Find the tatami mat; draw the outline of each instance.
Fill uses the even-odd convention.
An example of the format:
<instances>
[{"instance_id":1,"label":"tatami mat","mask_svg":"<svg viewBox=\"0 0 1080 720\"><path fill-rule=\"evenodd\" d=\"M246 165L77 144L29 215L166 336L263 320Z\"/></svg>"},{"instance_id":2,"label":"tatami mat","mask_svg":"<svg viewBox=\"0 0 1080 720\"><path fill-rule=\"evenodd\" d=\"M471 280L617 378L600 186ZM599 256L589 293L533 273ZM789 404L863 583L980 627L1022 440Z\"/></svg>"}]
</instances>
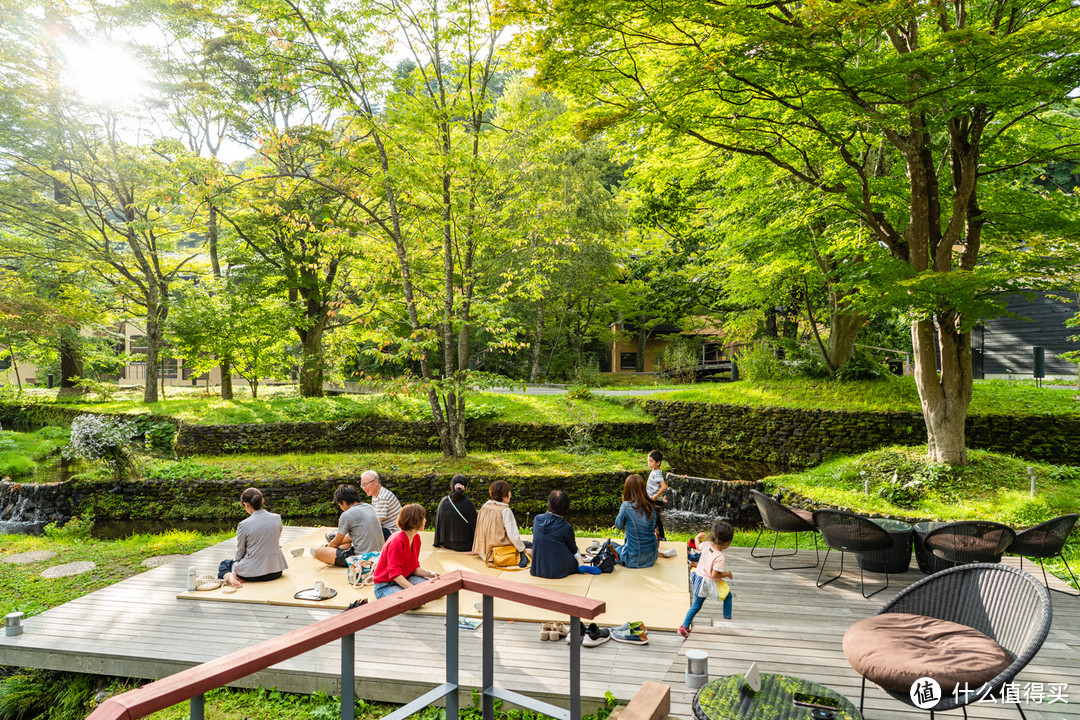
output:
<instances>
[{"instance_id":1,"label":"tatami mat","mask_svg":"<svg viewBox=\"0 0 1080 720\"><path fill-rule=\"evenodd\" d=\"M430 546L434 535L425 531L421 536L421 567L439 573L464 570L536 587L541 587L606 601L608 610L596 620L600 625L619 625L629 620L642 621L649 629L676 630L689 605L685 544L672 542L661 543L662 550L673 546L679 552L675 558L661 558L650 568L629 570L619 565L612 574L592 575L577 574L556 580L533 577L528 571L507 571L488 568L481 558ZM294 558L289 550L325 544L325 527L282 546L290 567L279 580L263 583L246 583L233 594L223 590L182 592L177 597L181 599L344 609L352 602L363 597L374 601L373 587L354 588L347 582L345 569L325 565L306 554ZM567 619L541 609L497 599L493 603L495 619L540 622ZM315 579L338 591L336 597L321 601L296 600L294 594L314 586ZM463 591L459 597L459 614L479 617L480 594ZM413 611L420 614L445 614L445 599L439 599ZM583 549L592 544L593 539L581 538L578 545Z\"/></svg>"}]
</instances>

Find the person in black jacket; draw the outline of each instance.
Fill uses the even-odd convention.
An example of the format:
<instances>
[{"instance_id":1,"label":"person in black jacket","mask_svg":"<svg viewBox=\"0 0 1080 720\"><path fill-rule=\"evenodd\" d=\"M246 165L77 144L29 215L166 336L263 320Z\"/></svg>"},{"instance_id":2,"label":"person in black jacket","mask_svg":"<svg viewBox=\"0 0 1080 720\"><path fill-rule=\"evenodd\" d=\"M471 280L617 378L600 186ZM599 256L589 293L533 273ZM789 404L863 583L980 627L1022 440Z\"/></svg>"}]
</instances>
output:
<instances>
[{"instance_id":1,"label":"person in black jacket","mask_svg":"<svg viewBox=\"0 0 1080 720\"><path fill-rule=\"evenodd\" d=\"M539 577L556 579L580 572L598 574L600 569L583 563L583 559L578 551L573 527L562 516L569 510L570 502L566 492L557 489L552 491L549 495L547 512L536 516L533 527L533 560L530 574Z\"/></svg>"},{"instance_id":2,"label":"person in black jacket","mask_svg":"<svg viewBox=\"0 0 1080 720\"><path fill-rule=\"evenodd\" d=\"M451 493L440 501L436 513L433 546L466 553L472 549L476 524L477 512L473 503L465 494L468 484L468 478L460 473L451 478Z\"/></svg>"}]
</instances>

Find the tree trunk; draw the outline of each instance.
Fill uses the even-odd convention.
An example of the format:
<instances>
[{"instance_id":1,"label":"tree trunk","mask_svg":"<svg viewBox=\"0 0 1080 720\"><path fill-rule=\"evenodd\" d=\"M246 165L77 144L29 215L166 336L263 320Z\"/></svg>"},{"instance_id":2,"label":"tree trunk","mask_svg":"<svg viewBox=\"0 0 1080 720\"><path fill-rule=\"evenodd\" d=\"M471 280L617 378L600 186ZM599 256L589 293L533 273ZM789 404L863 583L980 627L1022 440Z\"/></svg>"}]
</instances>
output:
<instances>
[{"instance_id":1,"label":"tree trunk","mask_svg":"<svg viewBox=\"0 0 1080 720\"><path fill-rule=\"evenodd\" d=\"M23 391L18 363L13 350L11 346L4 346L10 358L11 362L11 367L16 379L18 396L21 396Z\"/></svg>"},{"instance_id":2,"label":"tree trunk","mask_svg":"<svg viewBox=\"0 0 1080 720\"><path fill-rule=\"evenodd\" d=\"M231 357L226 355L221 358L220 365L221 378L220 395L221 399L226 400L233 400L232 364Z\"/></svg>"},{"instance_id":3,"label":"tree trunk","mask_svg":"<svg viewBox=\"0 0 1080 720\"><path fill-rule=\"evenodd\" d=\"M833 310L830 320L830 330L827 362L834 372L840 369L854 354L856 340L859 332L868 319L867 315Z\"/></svg>"},{"instance_id":4,"label":"tree trunk","mask_svg":"<svg viewBox=\"0 0 1080 720\"><path fill-rule=\"evenodd\" d=\"M637 350L635 368L638 373L644 372L644 364L646 347L649 335L649 332L643 324L638 331L637 342Z\"/></svg>"},{"instance_id":5,"label":"tree trunk","mask_svg":"<svg viewBox=\"0 0 1080 720\"><path fill-rule=\"evenodd\" d=\"M159 358L162 345L162 328L167 312L156 299L148 303L148 307L146 327L146 344L147 348L146 363L146 375L144 389L144 403L153 403L158 401L158 380Z\"/></svg>"},{"instance_id":6,"label":"tree trunk","mask_svg":"<svg viewBox=\"0 0 1080 720\"><path fill-rule=\"evenodd\" d=\"M956 332L956 317L949 312L912 324L914 373L927 429L928 456L931 461L953 465L966 465L965 422L972 395L972 359L969 332ZM937 372L937 356L940 352L941 372Z\"/></svg>"},{"instance_id":7,"label":"tree trunk","mask_svg":"<svg viewBox=\"0 0 1080 720\"><path fill-rule=\"evenodd\" d=\"M766 337L778 339L779 335L778 331L777 316L775 306L770 306L766 312L764 327L764 333Z\"/></svg>"},{"instance_id":8,"label":"tree trunk","mask_svg":"<svg viewBox=\"0 0 1080 720\"><path fill-rule=\"evenodd\" d=\"M81 354L81 340L77 327L64 327L59 334L60 376L58 398L77 396L85 394L87 390L85 386L80 385L77 381L83 378L83 364Z\"/></svg>"},{"instance_id":9,"label":"tree trunk","mask_svg":"<svg viewBox=\"0 0 1080 720\"><path fill-rule=\"evenodd\" d=\"M218 210L215 204L210 203L207 225L207 234L208 248L212 271L214 276L220 280L222 276L219 257L219 248L218 243L219 233ZM226 355L221 357L220 367L221 383L220 395L223 400L233 400L231 357Z\"/></svg>"},{"instance_id":10,"label":"tree trunk","mask_svg":"<svg viewBox=\"0 0 1080 720\"><path fill-rule=\"evenodd\" d=\"M537 383L539 376L539 363L541 351L541 342L543 326L543 304L538 302L536 310L536 318L534 338L531 350L531 366L529 380L530 383Z\"/></svg>"},{"instance_id":11,"label":"tree trunk","mask_svg":"<svg viewBox=\"0 0 1080 720\"><path fill-rule=\"evenodd\" d=\"M322 339L322 323L316 323L312 327L299 332L302 346L302 355L299 376L299 389L301 397L323 397L323 370L321 337Z\"/></svg>"}]
</instances>

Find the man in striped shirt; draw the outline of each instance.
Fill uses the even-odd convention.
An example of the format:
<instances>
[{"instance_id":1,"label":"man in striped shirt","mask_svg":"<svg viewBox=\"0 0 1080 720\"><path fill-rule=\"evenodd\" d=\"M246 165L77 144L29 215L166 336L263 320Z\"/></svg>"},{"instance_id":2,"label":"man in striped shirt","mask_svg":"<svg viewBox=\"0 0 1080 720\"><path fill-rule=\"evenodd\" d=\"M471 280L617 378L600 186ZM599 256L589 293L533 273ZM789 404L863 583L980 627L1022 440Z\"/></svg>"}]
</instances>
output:
<instances>
[{"instance_id":1,"label":"man in striped shirt","mask_svg":"<svg viewBox=\"0 0 1080 720\"><path fill-rule=\"evenodd\" d=\"M370 469L361 474L361 488L372 498L371 502L382 526L384 538L388 538L397 528L397 519L402 507L396 496L389 490L382 487L378 473Z\"/></svg>"}]
</instances>

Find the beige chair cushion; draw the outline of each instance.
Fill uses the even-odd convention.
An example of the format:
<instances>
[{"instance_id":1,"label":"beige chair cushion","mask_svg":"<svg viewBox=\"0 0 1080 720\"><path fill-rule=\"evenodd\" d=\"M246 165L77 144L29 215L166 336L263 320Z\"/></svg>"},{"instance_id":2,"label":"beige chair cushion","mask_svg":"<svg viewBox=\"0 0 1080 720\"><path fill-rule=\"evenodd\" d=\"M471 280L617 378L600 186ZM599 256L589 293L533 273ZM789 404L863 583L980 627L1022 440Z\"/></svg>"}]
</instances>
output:
<instances>
[{"instance_id":1,"label":"beige chair cushion","mask_svg":"<svg viewBox=\"0 0 1080 720\"><path fill-rule=\"evenodd\" d=\"M851 626L844 635L843 648L848 661L859 674L887 690L907 693L917 678L928 677L935 679L947 695L958 683L974 690L995 677L1012 663L1012 658L999 644L986 635L968 626L924 616L901 613L886 613L862 620Z\"/></svg>"}]
</instances>

